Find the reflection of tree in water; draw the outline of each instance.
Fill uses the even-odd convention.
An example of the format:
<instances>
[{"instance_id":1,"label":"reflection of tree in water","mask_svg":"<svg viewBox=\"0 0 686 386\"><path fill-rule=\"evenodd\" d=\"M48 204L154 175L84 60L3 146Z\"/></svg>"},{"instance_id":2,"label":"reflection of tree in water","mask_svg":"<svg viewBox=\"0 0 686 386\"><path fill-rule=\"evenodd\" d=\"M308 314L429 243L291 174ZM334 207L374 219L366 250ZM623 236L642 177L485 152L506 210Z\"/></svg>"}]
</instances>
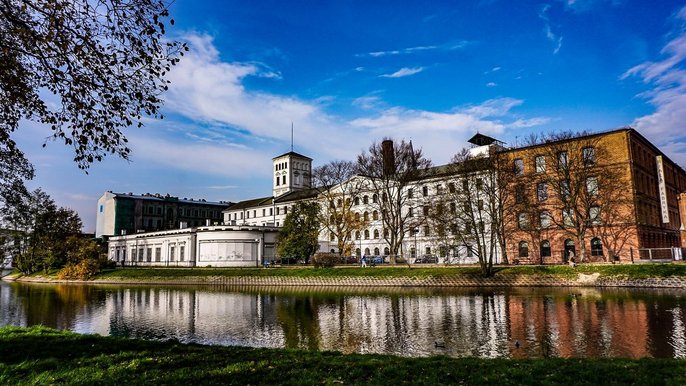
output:
<instances>
[{"instance_id":1,"label":"reflection of tree in water","mask_svg":"<svg viewBox=\"0 0 686 386\"><path fill-rule=\"evenodd\" d=\"M74 285L20 285L15 286L19 298L23 298L22 304L26 319L26 325L35 325L40 324L59 329L73 329L78 320L93 314L105 304L106 292L90 286Z\"/></svg>"},{"instance_id":2,"label":"reflection of tree in water","mask_svg":"<svg viewBox=\"0 0 686 386\"><path fill-rule=\"evenodd\" d=\"M316 297L310 296L305 297L288 297L277 303L277 319L283 330L286 348L306 348L310 350L318 350L320 341L320 331L318 313L318 308L324 301Z\"/></svg>"}]
</instances>

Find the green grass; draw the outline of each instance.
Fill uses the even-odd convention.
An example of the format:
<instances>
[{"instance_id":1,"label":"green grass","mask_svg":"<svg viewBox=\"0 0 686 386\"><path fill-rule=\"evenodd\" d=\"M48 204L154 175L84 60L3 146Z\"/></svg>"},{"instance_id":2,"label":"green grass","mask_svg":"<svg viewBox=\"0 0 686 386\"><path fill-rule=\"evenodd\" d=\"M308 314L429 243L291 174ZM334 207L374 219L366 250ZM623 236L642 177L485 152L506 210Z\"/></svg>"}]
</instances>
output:
<instances>
[{"instance_id":1,"label":"green grass","mask_svg":"<svg viewBox=\"0 0 686 386\"><path fill-rule=\"evenodd\" d=\"M96 279L137 279L141 280L153 278L166 279L180 279L188 277L231 276L246 276L307 277L375 277L379 278L412 277L420 278L459 275L480 275L479 267L416 267L398 266L396 267L371 267L367 268L353 267L341 267L330 269L317 269L309 267L279 268L266 269L262 268L125 268L105 271L98 275ZM496 268L496 276L513 275L539 275L558 276L568 278L576 277L580 273L589 274L598 273L602 276L610 276L630 278L636 278L686 276L686 264L647 264L625 265L592 265L588 264L575 267L563 266L512 266Z\"/></svg>"},{"instance_id":2,"label":"green grass","mask_svg":"<svg viewBox=\"0 0 686 386\"><path fill-rule=\"evenodd\" d=\"M94 384L113 385L181 384L196 385L231 384L370 384L374 385L403 384L470 384L515 385L525 384L624 385L628 384L673 385L686 383L686 361L676 359L494 359L433 357L423 358L406 358L383 355L366 355L294 350L187 345L176 342L155 342L76 334L39 327L24 328L0 327L0 384L25 385L69 384L86 385Z\"/></svg>"}]
</instances>

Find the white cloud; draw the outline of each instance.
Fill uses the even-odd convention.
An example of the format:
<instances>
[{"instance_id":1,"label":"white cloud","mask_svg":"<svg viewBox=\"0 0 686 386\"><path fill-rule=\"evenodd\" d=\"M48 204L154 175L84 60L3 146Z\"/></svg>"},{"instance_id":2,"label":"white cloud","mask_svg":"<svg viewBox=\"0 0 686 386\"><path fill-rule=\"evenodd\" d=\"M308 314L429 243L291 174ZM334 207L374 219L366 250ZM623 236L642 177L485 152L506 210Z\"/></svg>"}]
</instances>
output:
<instances>
[{"instance_id":1,"label":"white cloud","mask_svg":"<svg viewBox=\"0 0 686 386\"><path fill-rule=\"evenodd\" d=\"M410 68L404 67L393 73L380 75L380 77L393 78L397 78L409 76L416 74L423 71L425 67L420 67Z\"/></svg>"},{"instance_id":2,"label":"white cloud","mask_svg":"<svg viewBox=\"0 0 686 386\"><path fill-rule=\"evenodd\" d=\"M352 101L352 105L360 108L366 110L377 108L382 102L380 97L376 96L364 96L356 98Z\"/></svg>"},{"instance_id":3,"label":"white cloud","mask_svg":"<svg viewBox=\"0 0 686 386\"><path fill-rule=\"evenodd\" d=\"M647 101L656 108L653 113L636 118L632 125L658 143L663 144L667 141L685 137L686 131L683 126L686 119L686 30L682 29L661 51L663 59L659 61L641 63L626 71L619 79L625 80L630 77L638 77L652 88L638 95L647 99ZM686 21L686 6L677 13L676 17L682 21Z\"/></svg>"},{"instance_id":4,"label":"white cloud","mask_svg":"<svg viewBox=\"0 0 686 386\"><path fill-rule=\"evenodd\" d=\"M399 49L392 50L376 51L355 55L358 57L379 57L414 54L423 52L436 50L441 51L450 51L464 48L471 43L468 41L458 41L460 42L437 45L432 45L418 46Z\"/></svg>"},{"instance_id":5,"label":"white cloud","mask_svg":"<svg viewBox=\"0 0 686 386\"><path fill-rule=\"evenodd\" d=\"M560 50L562 46L563 37L556 34L552 31L550 24L550 20L547 15L547 11L551 8L550 4L545 4L541 9L538 14L539 18L545 22L544 27L544 31L547 39L554 43L555 47L552 54L557 54Z\"/></svg>"},{"instance_id":6,"label":"white cloud","mask_svg":"<svg viewBox=\"0 0 686 386\"><path fill-rule=\"evenodd\" d=\"M488 82L486 85L486 87L496 87L497 85L497 83L493 82Z\"/></svg>"}]
</instances>

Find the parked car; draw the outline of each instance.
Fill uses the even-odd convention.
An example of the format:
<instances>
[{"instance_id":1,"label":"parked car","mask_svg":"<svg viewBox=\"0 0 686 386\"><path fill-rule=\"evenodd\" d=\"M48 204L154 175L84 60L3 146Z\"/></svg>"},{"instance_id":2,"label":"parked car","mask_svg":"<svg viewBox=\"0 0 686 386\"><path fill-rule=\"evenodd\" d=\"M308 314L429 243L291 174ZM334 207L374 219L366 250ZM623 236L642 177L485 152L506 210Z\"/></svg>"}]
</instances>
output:
<instances>
[{"instance_id":1,"label":"parked car","mask_svg":"<svg viewBox=\"0 0 686 386\"><path fill-rule=\"evenodd\" d=\"M368 258L371 265L384 264L385 262L384 256L372 256Z\"/></svg>"},{"instance_id":2,"label":"parked car","mask_svg":"<svg viewBox=\"0 0 686 386\"><path fill-rule=\"evenodd\" d=\"M341 256L340 261L341 264L358 264L359 262L358 258L355 256Z\"/></svg>"},{"instance_id":3,"label":"parked car","mask_svg":"<svg viewBox=\"0 0 686 386\"><path fill-rule=\"evenodd\" d=\"M424 256L416 258L414 262L414 263L431 264L437 264L438 262L438 257L433 255L424 255Z\"/></svg>"}]
</instances>

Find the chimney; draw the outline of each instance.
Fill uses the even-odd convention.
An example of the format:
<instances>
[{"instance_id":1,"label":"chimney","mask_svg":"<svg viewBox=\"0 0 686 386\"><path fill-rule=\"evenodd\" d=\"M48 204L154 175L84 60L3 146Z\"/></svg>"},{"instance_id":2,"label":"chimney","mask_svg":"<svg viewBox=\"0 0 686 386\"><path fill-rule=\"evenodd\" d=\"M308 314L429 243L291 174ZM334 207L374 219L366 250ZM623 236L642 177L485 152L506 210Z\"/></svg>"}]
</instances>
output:
<instances>
[{"instance_id":1,"label":"chimney","mask_svg":"<svg viewBox=\"0 0 686 386\"><path fill-rule=\"evenodd\" d=\"M390 175L394 174L395 168L395 159L393 141L388 139L382 141L382 147L383 169L383 175Z\"/></svg>"}]
</instances>

